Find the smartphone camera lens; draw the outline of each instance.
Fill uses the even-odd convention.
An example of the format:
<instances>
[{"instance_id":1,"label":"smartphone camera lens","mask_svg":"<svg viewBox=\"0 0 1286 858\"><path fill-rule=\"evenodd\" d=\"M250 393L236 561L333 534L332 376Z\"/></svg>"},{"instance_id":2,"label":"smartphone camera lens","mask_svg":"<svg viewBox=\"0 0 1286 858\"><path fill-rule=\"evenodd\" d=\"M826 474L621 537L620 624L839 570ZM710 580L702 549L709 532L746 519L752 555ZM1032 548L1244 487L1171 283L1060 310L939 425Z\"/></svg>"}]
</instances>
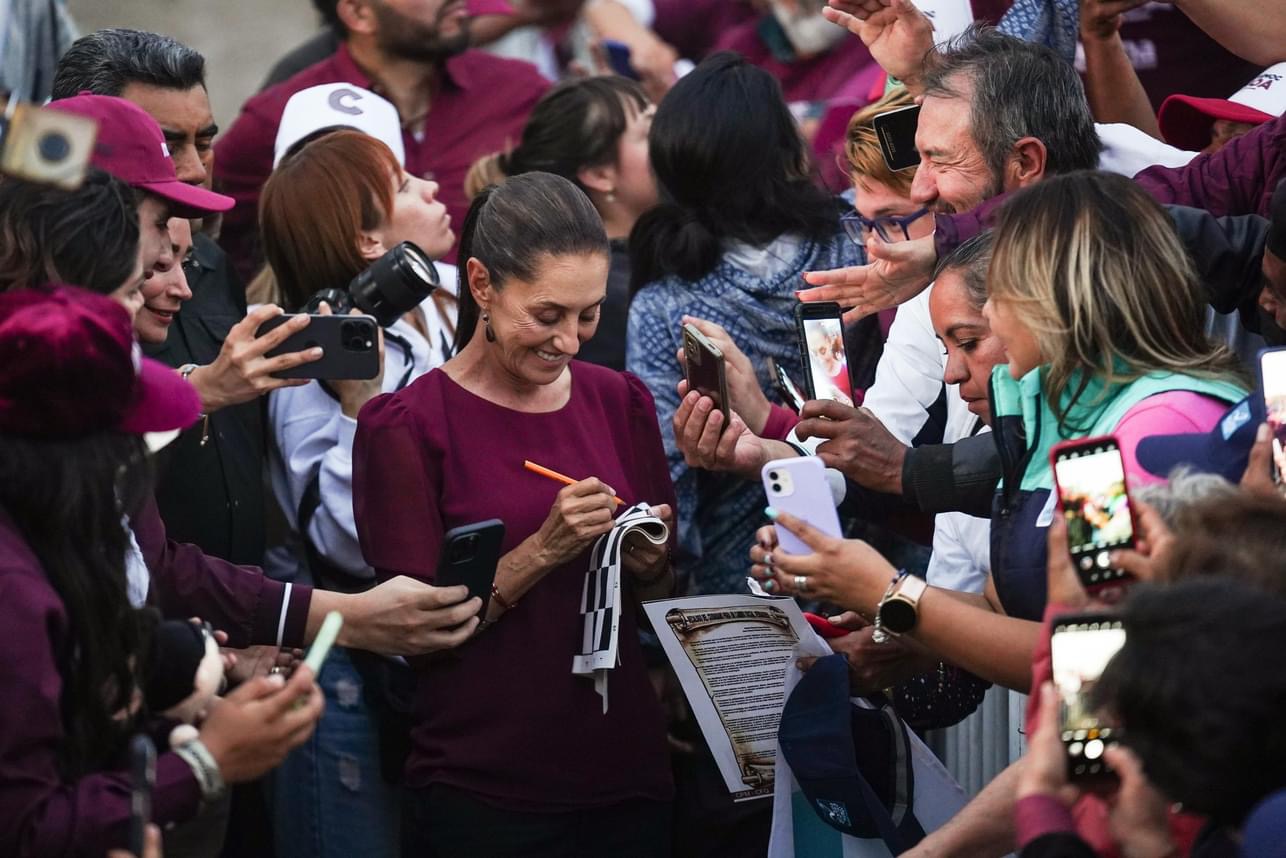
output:
<instances>
[{"instance_id":1,"label":"smartphone camera lens","mask_svg":"<svg viewBox=\"0 0 1286 858\"><path fill-rule=\"evenodd\" d=\"M780 492L781 488L780 484L776 483L772 483L772 490L775 492Z\"/></svg>"},{"instance_id":2,"label":"smartphone camera lens","mask_svg":"<svg viewBox=\"0 0 1286 858\"><path fill-rule=\"evenodd\" d=\"M776 481L778 478L778 472L772 471L768 473L770 479Z\"/></svg>"},{"instance_id":3,"label":"smartphone camera lens","mask_svg":"<svg viewBox=\"0 0 1286 858\"><path fill-rule=\"evenodd\" d=\"M340 336L345 348L355 352L362 352L371 350L374 344L367 331L365 326L355 321L346 321L341 325Z\"/></svg>"},{"instance_id":4,"label":"smartphone camera lens","mask_svg":"<svg viewBox=\"0 0 1286 858\"><path fill-rule=\"evenodd\" d=\"M468 561L475 555L478 538L478 534L470 534L452 542L449 558L452 563L459 563Z\"/></svg>"}]
</instances>

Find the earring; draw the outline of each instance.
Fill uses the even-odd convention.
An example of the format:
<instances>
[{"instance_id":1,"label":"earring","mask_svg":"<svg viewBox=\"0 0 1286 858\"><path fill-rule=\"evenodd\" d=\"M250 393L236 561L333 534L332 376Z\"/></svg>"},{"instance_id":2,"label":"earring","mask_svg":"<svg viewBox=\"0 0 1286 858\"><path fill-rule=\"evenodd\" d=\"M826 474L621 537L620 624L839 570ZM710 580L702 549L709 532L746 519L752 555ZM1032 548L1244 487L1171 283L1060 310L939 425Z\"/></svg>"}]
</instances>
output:
<instances>
[{"instance_id":1,"label":"earring","mask_svg":"<svg viewBox=\"0 0 1286 858\"><path fill-rule=\"evenodd\" d=\"M490 324L489 317L489 313L484 312L482 315L482 319L484 323L484 333L485 337L488 342L495 342L496 338L493 330Z\"/></svg>"},{"instance_id":2,"label":"earring","mask_svg":"<svg viewBox=\"0 0 1286 858\"><path fill-rule=\"evenodd\" d=\"M615 198L614 189L609 189L606 193L605 198L607 203L615 203Z\"/></svg>"}]
</instances>

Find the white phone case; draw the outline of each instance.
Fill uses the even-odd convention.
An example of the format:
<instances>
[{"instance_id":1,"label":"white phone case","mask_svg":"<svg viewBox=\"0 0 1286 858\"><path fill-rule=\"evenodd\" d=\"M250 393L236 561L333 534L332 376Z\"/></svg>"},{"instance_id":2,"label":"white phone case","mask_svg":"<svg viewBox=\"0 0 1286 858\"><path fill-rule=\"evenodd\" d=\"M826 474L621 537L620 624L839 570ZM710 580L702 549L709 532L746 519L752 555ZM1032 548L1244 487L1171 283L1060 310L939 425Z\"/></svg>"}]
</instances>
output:
<instances>
[{"instance_id":1,"label":"white phone case","mask_svg":"<svg viewBox=\"0 0 1286 858\"><path fill-rule=\"evenodd\" d=\"M838 516L830 487L825 475L825 467L819 458L806 456L771 461L763 466L761 474L769 505L806 521L820 531L836 538L842 535ZM780 550L792 554L808 554L814 551L782 526L775 524Z\"/></svg>"}]
</instances>

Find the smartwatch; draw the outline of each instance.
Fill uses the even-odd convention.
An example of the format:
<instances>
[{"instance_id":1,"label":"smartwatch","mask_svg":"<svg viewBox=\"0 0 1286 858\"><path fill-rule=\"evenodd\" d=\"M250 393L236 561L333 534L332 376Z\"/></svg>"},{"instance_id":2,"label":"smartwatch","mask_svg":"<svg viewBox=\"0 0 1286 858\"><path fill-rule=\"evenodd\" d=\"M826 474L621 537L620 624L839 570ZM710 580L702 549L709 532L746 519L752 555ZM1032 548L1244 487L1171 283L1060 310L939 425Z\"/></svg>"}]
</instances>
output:
<instances>
[{"instance_id":1,"label":"smartwatch","mask_svg":"<svg viewBox=\"0 0 1286 858\"><path fill-rule=\"evenodd\" d=\"M909 574L902 577L898 587L879 605L878 612L881 627L887 632L894 635L905 634L914 628L918 620L918 602L927 588L927 582L922 578Z\"/></svg>"}]
</instances>

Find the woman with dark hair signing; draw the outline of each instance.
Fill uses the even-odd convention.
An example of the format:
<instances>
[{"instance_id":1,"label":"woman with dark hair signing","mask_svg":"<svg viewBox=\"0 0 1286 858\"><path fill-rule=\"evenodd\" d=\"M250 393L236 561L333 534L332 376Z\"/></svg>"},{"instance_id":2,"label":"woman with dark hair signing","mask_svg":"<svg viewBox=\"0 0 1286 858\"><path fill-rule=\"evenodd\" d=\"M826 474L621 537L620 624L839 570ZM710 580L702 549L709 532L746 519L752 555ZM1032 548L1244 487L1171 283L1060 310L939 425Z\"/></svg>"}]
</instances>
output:
<instances>
[{"instance_id":1,"label":"woman with dark hair signing","mask_svg":"<svg viewBox=\"0 0 1286 858\"><path fill-rule=\"evenodd\" d=\"M445 531L495 517L506 524L503 549L481 632L449 657L421 663L403 829L408 855L668 855L672 788L662 714L648 679L638 637L638 600L668 594L673 579L666 547L628 540L624 552L619 664L612 672L608 710L590 682L571 673L583 637L580 606L591 544L612 528L617 496L628 505L646 501L659 518L671 519L673 498L652 397L635 377L573 360L582 344L593 335L606 291L609 246L599 215L582 192L566 179L539 171L515 177L475 197L461 235L462 286L456 357L396 393L372 399L359 415L354 451L354 508L363 555L382 578L402 574L433 582ZM566 487L523 469L527 459L576 479Z\"/></svg>"}]
</instances>

